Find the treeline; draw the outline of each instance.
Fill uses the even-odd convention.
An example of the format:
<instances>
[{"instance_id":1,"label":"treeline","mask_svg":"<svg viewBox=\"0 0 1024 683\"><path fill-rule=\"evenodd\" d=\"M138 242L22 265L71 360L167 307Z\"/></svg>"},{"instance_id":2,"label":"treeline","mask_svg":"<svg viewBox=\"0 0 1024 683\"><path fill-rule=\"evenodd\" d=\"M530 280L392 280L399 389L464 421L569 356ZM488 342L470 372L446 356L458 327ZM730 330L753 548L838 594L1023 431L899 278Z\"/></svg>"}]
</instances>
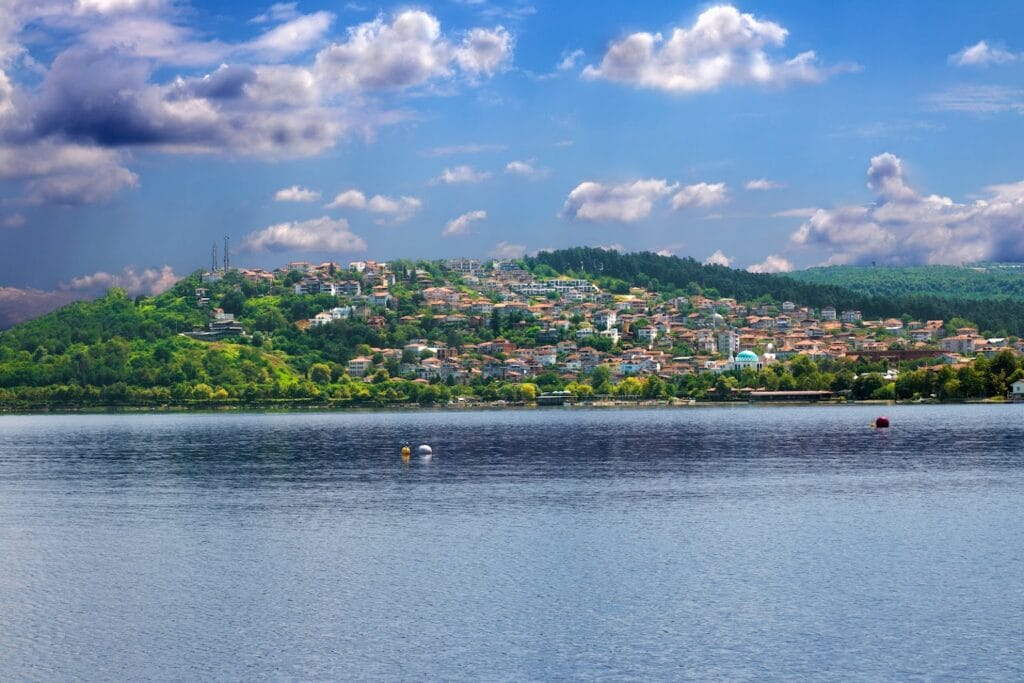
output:
<instances>
[{"instance_id":1,"label":"treeline","mask_svg":"<svg viewBox=\"0 0 1024 683\"><path fill-rule=\"evenodd\" d=\"M751 273L716 265L704 265L691 258L663 256L648 252L626 254L598 248L578 247L540 253L526 260L530 268L547 267L557 272L620 282L662 292L694 293L711 291L719 295L744 301L769 300L779 303L789 301L817 308L831 305L840 310L850 309L859 310L868 318L910 316L918 320L963 318L973 321L992 335L1024 335L1024 301L982 300L942 294L870 295L832 284L805 282L789 276Z\"/></svg>"},{"instance_id":2,"label":"treeline","mask_svg":"<svg viewBox=\"0 0 1024 683\"><path fill-rule=\"evenodd\" d=\"M931 266L899 267L873 267L839 266L815 268L791 273L787 276L806 283L839 286L858 293L878 297L921 295L959 299L1010 299L1024 302L1024 267L1001 266L997 264L983 267Z\"/></svg>"}]
</instances>

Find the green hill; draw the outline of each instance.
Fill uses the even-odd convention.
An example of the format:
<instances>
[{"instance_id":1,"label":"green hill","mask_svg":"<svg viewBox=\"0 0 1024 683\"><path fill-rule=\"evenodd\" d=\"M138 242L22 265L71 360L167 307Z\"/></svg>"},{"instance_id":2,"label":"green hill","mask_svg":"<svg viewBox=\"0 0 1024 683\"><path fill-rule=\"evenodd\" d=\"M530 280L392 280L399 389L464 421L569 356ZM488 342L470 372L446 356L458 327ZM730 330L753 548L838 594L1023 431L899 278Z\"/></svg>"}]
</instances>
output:
<instances>
[{"instance_id":1,"label":"green hill","mask_svg":"<svg viewBox=\"0 0 1024 683\"><path fill-rule=\"evenodd\" d=\"M271 405L307 402L336 405L439 402L456 396L510 400L528 398L535 390L550 391L576 386L575 379L566 380L554 368L533 374L528 382L486 380L481 370L485 363L505 360L502 352L481 352L475 345L502 337L515 347L534 347L574 337L574 332L543 327L518 305L492 316L466 315L485 295L468 289L458 273L444 273L440 263L399 261L389 263L392 301L387 307L372 305L367 297L293 293L293 284L302 278L297 271L257 284L232 271L213 284L203 284L199 273L192 274L160 296L131 298L119 288L94 301L74 303L0 333L0 407L35 408L112 406ZM990 335L1024 335L1024 302L1007 299L959 298L947 295L872 295L829 284L808 283L792 277L758 274L648 253L624 254L589 247L543 252L522 262L539 280L561 274L594 279L605 292L626 293L634 285L659 293L661 302L680 294L733 297L745 303L790 301L816 308L859 309L867 318L968 319ZM454 376L416 379L433 351L420 340L436 340L436 348L454 348L464 364L461 384ZM443 301L427 302L427 288L443 285L466 293L474 304L448 311ZM692 395L693 381L704 382L708 376L677 374L674 395ZM361 275L332 268L325 278L352 285ZM641 392L640 380L628 377L615 386L630 395ZM310 318L337 307L338 318L322 325L310 325ZM214 324L231 326L199 339L184 335ZM596 336L587 343L606 353L616 344L606 336ZM371 360L352 366L355 375L368 366L367 379L350 376L349 360L362 356ZM570 310L562 314L571 326L584 321L579 312ZM661 379L649 383L651 397L665 394ZM611 391L606 379L597 383L596 394ZM211 316L216 307L234 318ZM378 280L363 278L364 290ZM491 291L492 303L501 297Z\"/></svg>"},{"instance_id":2,"label":"green hill","mask_svg":"<svg viewBox=\"0 0 1024 683\"><path fill-rule=\"evenodd\" d=\"M596 248L581 247L540 253L527 261L534 267L542 265L559 272L596 277L605 287L614 289L616 282L660 290L676 290L682 293L699 289L746 301L764 298L779 302L787 300L817 308L831 305L839 310L852 309L861 310L865 317L899 317L905 314L920 320L964 318L978 324L982 330L997 334L1024 335L1024 301L954 295L946 290L940 294L920 291L868 293L829 282L812 282L790 275L756 274L715 265L704 265L691 258L666 257L647 252L627 254Z\"/></svg>"},{"instance_id":3,"label":"green hill","mask_svg":"<svg viewBox=\"0 0 1024 683\"><path fill-rule=\"evenodd\" d=\"M839 286L861 294L884 297L918 295L981 300L1001 298L1024 302L1024 264L989 264L968 267L946 266L941 265L909 267L868 267L840 266L816 268L788 273L787 277L811 284Z\"/></svg>"}]
</instances>

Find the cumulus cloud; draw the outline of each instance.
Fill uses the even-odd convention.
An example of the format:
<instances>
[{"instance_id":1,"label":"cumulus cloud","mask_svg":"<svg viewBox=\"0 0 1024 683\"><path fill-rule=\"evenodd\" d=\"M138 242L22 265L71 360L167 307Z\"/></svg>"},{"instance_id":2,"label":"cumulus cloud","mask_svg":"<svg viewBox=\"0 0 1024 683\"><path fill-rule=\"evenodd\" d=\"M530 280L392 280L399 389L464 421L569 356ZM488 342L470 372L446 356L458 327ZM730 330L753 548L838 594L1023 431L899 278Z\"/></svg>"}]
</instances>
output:
<instances>
[{"instance_id":1,"label":"cumulus cloud","mask_svg":"<svg viewBox=\"0 0 1024 683\"><path fill-rule=\"evenodd\" d=\"M450 221L446 225L442 234L445 237L464 234L468 232L472 223L482 220L487 219L487 212L483 210L478 210L465 213Z\"/></svg>"},{"instance_id":2,"label":"cumulus cloud","mask_svg":"<svg viewBox=\"0 0 1024 683\"><path fill-rule=\"evenodd\" d=\"M583 77L589 79L606 79L639 87L681 93L713 91L724 85L757 85L778 87L796 83L820 83L834 73L855 69L855 65L821 66L814 51L806 51L788 59L774 59L767 50L784 46L788 31L779 24L744 13L729 5L718 5L705 10L690 28L675 27L667 39L660 33L638 32L612 43L598 66L590 65L583 70Z\"/></svg>"},{"instance_id":3,"label":"cumulus cloud","mask_svg":"<svg viewBox=\"0 0 1024 683\"><path fill-rule=\"evenodd\" d=\"M513 36L502 27L473 27L460 34L445 34L433 15L410 10L348 28L344 40L324 47L336 16L328 11L299 14L295 2L278 3L252 21L264 25L253 38L232 43L214 39L172 0L47 0L38 2L7 2L0 16L0 155L14 156L41 146L96 149L93 159L108 158L85 173L7 173L7 178L26 183L23 201L71 203L105 201L124 188L138 185L138 177L124 166L134 149L173 154L219 154L273 159L321 154L352 133L372 134L375 129L409 116L404 112L379 110L380 103L361 94L376 89L399 90L457 77L471 83L494 75L509 64L514 46ZM60 34L64 49L53 52L38 49L40 36ZM302 64L293 58L320 47L324 48ZM106 150L123 150L111 164ZM33 50L49 59L49 63L35 62ZM168 70L184 72L167 81Z\"/></svg>"},{"instance_id":4,"label":"cumulus cloud","mask_svg":"<svg viewBox=\"0 0 1024 683\"><path fill-rule=\"evenodd\" d=\"M150 66L142 61L125 60L114 53L68 50L56 58L43 83L33 119L34 131L40 137L61 137L105 147L149 147L177 153L230 152L247 155L298 156L318 153L332 146L346 127L338 112L318 106L315 94L302 98L303 72L292 67L249 68L223 66L200 78L177 79L165 87L148 84ZM282 85L292 101L283 103L280 95L264 99L267 91ZM305 87L311 90L316 86L307 77Z\"/></svg>"},{"instance_id":5,"label":"cumulus cloud","mask_svg":"<svg viewBox=\"0 0 1024 683\"><path fill-rule=\"evenodd\" d=\"M745 184L745 188L749 191L766 191L778 189L782 189L784 184L764 178L750 180Z\"/></svg>"},{"instance_id":6,"label":"cumulus cloud","mask_svg":"<svg viewBox=\"0 0 1024 683\"><path fill-rule=\"evenodd\" d=\"M731 267L734 261L733 257L728 257L720 248L706 258L703 263L706 265L718 265L726 267Z\"/></svg>"},{"instance_id":7,"label":"cumulus cloud","mask_svg":"<svg viewBox=\"0 0 1024 683\"><path fill-rule=\"evenodd\" d=\"M789 272L793 270L793 264L783 257L776 255L768 255L764 261L749 265L746 270L753 273L776 273Z\"/></svg>"},{"instance_id":8,"label":"cumulus cloud","mask_svg":"<svg viewBox=\"0 0 1024 683\"><path fill-rule=\"evenodd\" d=\"M125 267L120 273L112 273L101 271L73 278L70 282L61 287L66 290L91 292L97 294L101 293L111 288L116 287L124 289L131 295L143 294L149 296L154 296L162 293L167 290L180 280L181 276L175 274L171 266L165 265L160 268L150 268L139 270L132 266Z\"/></svg>"},{"instance_id":9,"label":"cumulus cloud","mask_svg":"<svg viewBox=\"0 0 1024 683\"><path fill-rule=\"evenodd\" d=\"M723 182L710 184L704 182L684 187L672 197L671 207L675 210L690 206L703 207L709 207L722 204L727 201L727 185Z\"/></svg>"},{"instance_id":10,"label":"cumulus cloud","mask_svg":"<svg viewBox=\"0 0 1024 683\"><path fill-rule=\"evenodd\" d=\"M445 168L438 177L431 181L435 184L443 184L447 185L458 184L472 184L479 183L491 177L491 172L478 171L468 165L461 165L453 168Z\"/></svg>"},{"instance_id":11,"label":"cumulus cloud","mask_svg":"<svg viewBox=\"0 0 1024 683\"><path fill-rule=\"evenodd\" d=\"M383 17L349 28L346 41L329 46L317 54L315 68L321 80L332 89L352 91L373 90L399 90L423 85L431 80L451 77L456 66L470 76L491 75L511 58L512 40L508 32L499 26L492 29L474 28L466 34L461 44L455 45L443 35L437 18L421 10L406 10L394 16L389 23Z\"/></svg>"},{"instance_id":12,"label":"cumulus cloud","mask_svg":"<svg viewBox=\"0 0 1024 683\"><path fill-rule=\"evenodd\" d=\"M351 209L365 211L376 214L390 215L396 223L407 220L422 207L422 202L419 198L408 196L402 196L394 198L378 194L373 196L368 199L364 193L357 189L349 189L338 194L326 207L337 209Z\"/></svg>"},{"instance_id":13,"label":"cumulus cloud","mask_svg":"<svg viewBox=\"0 0 1024 683\"><path fill-rule=\"evenodd\" d=\"M507 241L500 241L491 250L488 255L493 258L504 259L515 259L523 257L527 251L525 245L511 243Z\"/></svg>"},{"instance_id":14,"label":"cumulus cloud","mask_svg":"<svg viewBox=\"0 0 1024 683\"><path fill-rule=\"evenodd\" d=\"M550 173L548 169L542 168L538 168L534 160L520 161L522 160L514 160L507 163L505 167L505 173L518 176L532 180L539 180L547 177Z\"/></svg>"},{"instance_id":15,"label":"cumulus cloud","mask_svg":"<svg viewBox=\"0 0 1024 683\"><path fill-rule=\"evenodd\" d=\"M20 201L33 205L48 204L71 205L101 203L109 200L121 190L139 186L138 176L124 167L126 156L118 151L84 145L42 141L36 143L0 145L0 180L24 180L25 187Z\"/></svg>"},{"instance_id":16,"label":"cumulus cloud","mask_svg":"<svg viewBox=\"0 0 1024 683\"><path fill-rule=\"evenodd\" d=\"M651 212L656 201L669 194L677 188L678 184L669 184L665 179L647 179L613 185L606 185L598 182L588 181L579 184L568 196L562 210L562 215L567 218L596 222L604 222L611 221L629 223L646 218Z\"/></svg>"},{"instance_id":17,"label":"cumulus cloud","mask_svg":"<svg viewBox=\"0 0 1024 683\"><path fill-rule=\"evenodd\" d=\"M277 191L274 196L274 200L280 202L311 202L319 200L321 196L319 192L295 185L291 186Z\"/></svg>"},{"instance_id":18,"label":"cumulus cloud","mask_svg":"<svg viewBox=\"0 0 1024 683\"><path fill-rule=\"evenodd\" d=\"M987 197L969 204L959 203L948 197L921 194L907 183L902 161L890 152L872 158L867 174L869 187L877 196L876 202L868 206L854 205L818 210L790 237L795 244L824 250L829 253L827 262L833 264L861 264L876 262L898 265L931 264L956 264L985 260L1024 261L1024 181L987 187Z\"/></svg>"},{"instance_id":19,"label":"cumulus cloud","mask_svg":"<svg viewBox=\"0 0 1024 683\"><path fill-rule=\"evenodd\" d=\"M302 53L323 42L334 20L334 14L324 11L320 11L308 15L296 16L269 30L244 46L244 50L258 55L263 59L279 59Z\"/></svg>"},{"instance_id":20,"label":"cumulus cloud","mask_svg":"<svg viewBox=\"0 0 1024 683\"><path fill-rule=\"evenodd\" d=\"M322 251L361 252L367 249L366 241L349 230L348 222L344 219L334 219L324 216L313 220L286 222L269 226L265 229L248 234L243 241L241 250L252 252L276 252L293 250L302 251Z\"/></svg>"},{"instance_id":21,"label":"cumulus cloud","mask_svg":"<svg viewBox=\"0 0 1024 683\"><path fill-rule=\"evenodd\" d=\"M1022 55L1012 52L1001 47L992 46L984 39L975 44L964 48L948 57L948 61L952 64L958 66L987 66L993 64L1005 64L1021 60Z\"/></svg>"}]
</instances>

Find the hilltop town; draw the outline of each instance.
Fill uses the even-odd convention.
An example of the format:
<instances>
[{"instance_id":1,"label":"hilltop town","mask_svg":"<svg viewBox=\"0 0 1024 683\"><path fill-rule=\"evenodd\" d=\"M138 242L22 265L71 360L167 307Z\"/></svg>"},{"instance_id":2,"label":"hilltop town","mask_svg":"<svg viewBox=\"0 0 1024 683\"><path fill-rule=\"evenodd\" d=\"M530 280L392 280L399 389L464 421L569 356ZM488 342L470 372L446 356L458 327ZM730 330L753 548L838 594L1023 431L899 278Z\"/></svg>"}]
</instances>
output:
<instances>
[{"instance_id":1,"label":"hilltop town","mask_svg":"<svg viewBox=\"0 0 1024 683\"><path fill-rule=\"evenodd\" d=\"M909 315L869 319L858 309L775 299L767 292L748 301L730 297L697 282L658 284L641 273L631 282L613 276L558 272L542 261L458 258L441 261L290 262L273 269L223 267L194 273L158 297L132 300L116 289L96 302L75 304L0 334L0 403L27 406L47 405L326 402L337 405L499 401L758 400L953 400L1024 396L1023 339L983 331L966 319L914 319ZM720 279L739 271L707 271Z\"/></svg>"},{"instance_id":2,"label":"hilltop town","mask_svg":"<svg viewBox=\"0 0 1024 683\"><path fill-rule=\"evenodd\" d=\"M789 371L790 362L799 355L823 367L870 366L884 381L870 393L892 398L901 365L934 370L968 368L978 355L990 359L1003 351L1014 356L1024 353L1024 339L984 338L976 327L965 322L900 318L865 320L860 310L814 309L797 302L742 301L699 290L674 295L633 287L619 293L604 291L591 279L532 273L518 260L456 258L419 267L403 262L352 261L347 264L292 262L273 270L240 268L236 275L262 293L289 292L295 296L326 296L337 300L311 317L293 322L298 329L309 330L357 318L384 334L400 325L425 331L421 338L401 338L345 360L344 371L353 379L397 377L424 382L464 385L493 380L521 383L544 379L545 388L570 386L573 395L590 394L581 382L603 367L612 386L624 387L642 396L645 381L657 377L669 385L679 376L732 375L722 387L764 393L794 391L787 398L799 398L801 388L811 397L814 390L844 394L854 389L850 376L800 383ZM215 339L248 333L232 314L213 306L208 329L185 333L197 339ZM205 271L195 292L197 306L211 306L209 285L224 282L225 272ZM715 386L705 386L702 394L715 393Z\"/></svg>"}]
</instances>

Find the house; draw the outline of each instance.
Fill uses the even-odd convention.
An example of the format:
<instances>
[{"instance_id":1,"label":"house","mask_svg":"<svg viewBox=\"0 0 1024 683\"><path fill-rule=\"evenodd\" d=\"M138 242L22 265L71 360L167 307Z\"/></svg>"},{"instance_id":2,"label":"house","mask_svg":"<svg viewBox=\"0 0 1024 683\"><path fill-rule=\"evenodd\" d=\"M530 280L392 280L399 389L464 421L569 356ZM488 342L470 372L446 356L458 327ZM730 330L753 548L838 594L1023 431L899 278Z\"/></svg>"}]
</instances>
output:
<instances>
[{"instance_id":1,"label":"house","mask_svg":"<svg viewBox=\"0 0 1024 683\"><path fill-rule=\"evenodd\" d=\"M969 334L960 334L948 337L939 341L939 348L944 351L965 354L972 354L975 350L976 337Z\"/></svg>"},{"instance_id":2,"label":"house","mask_svg":"<svg viewBox=\"0 0 1024 683\"><path fill-rule=\"evenodd\" d=\"M347 365L348 374L353 377L362 377L366 375L372 367L373 363L372 359L365 357L358 357L350 360Z\"/></svg>"},{"instance_id":3,"label":"house","mask_svg":"<svg viewBox=\"0 0 1024 683\"><path fill-rule=\"evenodd\" d=\"M1024 401L1024 378L1011 383L1010 394L1011 398L1016 401Z\"/></svg>"}]
</instances>

